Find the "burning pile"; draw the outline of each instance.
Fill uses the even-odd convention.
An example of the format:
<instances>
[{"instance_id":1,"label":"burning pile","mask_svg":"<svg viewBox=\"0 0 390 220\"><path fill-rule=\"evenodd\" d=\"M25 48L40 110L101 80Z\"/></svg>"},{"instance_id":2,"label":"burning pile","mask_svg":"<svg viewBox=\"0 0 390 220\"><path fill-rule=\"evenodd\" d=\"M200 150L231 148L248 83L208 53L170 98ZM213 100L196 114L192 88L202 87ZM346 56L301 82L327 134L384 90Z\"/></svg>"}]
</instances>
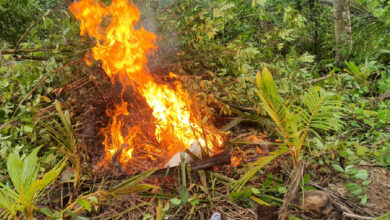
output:
<instances>
[{"instance_id":1,"label":"burning pile","mask_svg":"<svg viewBox=\"0 0 390 220\"><path fill-rule=\"evenodd\" d=\"M146 66L147 62L147 54L158 47L154 44L157 36L141 27L136 30L135 25L140 21L140 12L134 4L124 0L112 0L111 5L107 6L96 0L81 0L70 5L69 9L75 15L76 19L81 21L80 28L81 35L88 35L96 39L96 43L91 52L94 60L101 60L103 68L113 83L120 82L122 86L121 103L117 104L114 109L107 110L110 121L106 128L100 130L105 137L104 143L105 149L105 166L114 163L119 163L121 167L130 172L136 161L135 151L144 152L143 161L147 158L156 162L154 166L163 166L174 154L188 148L196 142L206 151L213 151L222 144L221 136L215 133L211 126L204 126L191 109L192 103L179 81L174 81L174 85L157 83L155 79ZM129 90L136 95L138 100L144 100L150 108L144 112L150 111L153 117L147 117L139 118L136 122L127 119L131 116L134 104L123 98Z\"/></svg>"}]
</instances>

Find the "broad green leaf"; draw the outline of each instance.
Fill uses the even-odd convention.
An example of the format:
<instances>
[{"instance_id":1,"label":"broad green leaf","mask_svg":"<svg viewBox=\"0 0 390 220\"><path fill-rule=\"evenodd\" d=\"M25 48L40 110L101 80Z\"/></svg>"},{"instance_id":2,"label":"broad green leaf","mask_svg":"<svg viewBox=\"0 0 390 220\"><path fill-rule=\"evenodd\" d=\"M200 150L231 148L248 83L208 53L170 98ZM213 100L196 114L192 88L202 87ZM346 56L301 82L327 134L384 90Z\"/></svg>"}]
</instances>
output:
<instances>
[{"instance_id":1,"label":"broad green leaf","mask_svg":"<svg viewBox=\"0 0 390 220\"><path fill-rule=\"evenodd\" d=\"M66 161L65 159L62 161L53 168L48 172L44 174L42 178L38 180L36 180L26 193L26 199L32 200L37 192L41 191L42 190L56 179L61 172L66 163Z\"/></svg>"},{"instance_id":2,"label":"broad green leaf","mask_svg":"<svg viewBox=\"0 0 390 220\"><path fill-rule=\"evenodd\" d=\"M354 178L362 180L366 180L368 177L368 171L363 169L360 169L356 171L353 175Z\"/></svg>"},{"instance_id":3,"label":"broad green leaf","mask_svg":"<svg viewBox=\"0 0 390 220\"><path fill-rule=\"evenodd\" d=\"M23 177L23 162L19 156L20 155L14 154L16 153L11 153L9 156L7 163L7 169L12 182L17 192L21 193L22 189L21 190L22 186L23 182L22 183Z\"/></svg>"},{"instance_id":4,"label":"broad green leaf","mask_svg":"<svg viewBox=\"0 0 390 220\"><path fill-rule=\"evenodd\" d=\"M367 197L366 195L362 197L360 201L361 204L364 205L367 203L368 197L368 195Z\"/></svg>"},{"instance_id":5,"label":"broad green leaf","mask_svg":"<svg viewBox=\"0 0 390 220\"><path fill-rule=\"evenodd\" d=\"M29 191L31 186L36 180L38 175L38 171L39 167L37 154L40 149L40 147L36 148L35 148L32 153L31 153L24 159L23 164L24 162L23 173L23 194L25 194Z\"/></svg>"},{"instance_id":6,"label":"broad green leaf","mask_svg":"<svg viewBox=\"0 0 390 220\"><path fill-rule=\"evenodd\" d=\"M362 182L362 185L366 186L370 184L372 182L370 180L366 180Z\"/></svg>"}]
</instances>

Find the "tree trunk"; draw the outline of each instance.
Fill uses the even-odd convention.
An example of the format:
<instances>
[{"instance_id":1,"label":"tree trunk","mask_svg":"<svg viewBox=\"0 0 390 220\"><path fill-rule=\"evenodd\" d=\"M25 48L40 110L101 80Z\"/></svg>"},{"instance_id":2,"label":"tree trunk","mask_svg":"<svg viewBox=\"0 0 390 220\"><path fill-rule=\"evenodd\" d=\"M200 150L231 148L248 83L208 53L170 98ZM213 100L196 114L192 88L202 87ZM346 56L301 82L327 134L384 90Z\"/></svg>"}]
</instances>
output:
<instances>
[{"instance_id":1,"label":"tree trunk","mask_svg":"<svg viewBox=\"0 0 390 220\"><path fill-rule=\"evenodd\" d=\"M334 0L334 23L335 31L336 47L336 51L335 58L336 62L341 62L345 59L348 59L349 54L352 49L352 33L351 29L350 10L350 0Z\"/></svg>"},{"instance_id":2,"label":"tree trunk","mask_svg":"<svg viewBox=\"0 0 390 220\"><path fill-rule=\"evenodd\" d=\"M320 56L318 36L318 31L320 27L319 21L318 17L319 11L317 7L318 0L308 0L310 12L309 19L313 24L314 22L313 33L313 40L314 42L312 54L316 55L315 56L316 61L319 62L320 60Z\"/></svg>"}]
</instances>

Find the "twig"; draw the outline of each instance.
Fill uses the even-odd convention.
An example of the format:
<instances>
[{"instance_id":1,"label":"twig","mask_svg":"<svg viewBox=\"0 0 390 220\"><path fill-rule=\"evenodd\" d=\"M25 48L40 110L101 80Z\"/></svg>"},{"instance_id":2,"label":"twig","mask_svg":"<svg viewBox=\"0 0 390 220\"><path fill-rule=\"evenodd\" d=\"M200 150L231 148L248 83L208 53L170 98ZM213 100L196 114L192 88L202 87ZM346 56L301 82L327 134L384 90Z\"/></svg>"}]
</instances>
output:
<instances>
[{"instance_id":1,"label":"twig","mask_svg":"<svg viewBox=\"0 0 390 220\"><path fill-rule=\"evenodd\" d=\"M124 143L114 154L112 157L112 165L113 163L115 168L116 167L118 168L120 173L124 172L123 171L123 170L120 163L119 162L118 160L117 162L117 157L120 155L124 148L126 148L131 147L128 144Z\"/></svg>"},{"instance_id":2,"label":"twig","mask_svg":"<svg viewBox=\"0 0 390 220\"><path fill-rule=\"evenodd\" d=\"M352 213L343 212L342 215L349 218L361 220L371 220L375 219L373 217L369 217L357 215Z\"/></svg>"},{"instance_id":3,"label":"twig","mask_svg":"<svg viewBox=\"0 0 390 220\"><path fill-rule=\"evenodd\" d=\"M34 60L45 61L51 59L51 57L36 56L30 55L19 55L18 54L17 59L22 60ZM53 58L58 62L60 62L62 59L58 57Z\"/></svg>"},{"instance_id":4,"label":"twig","mask_svg":"<svg viewBox=\"0 0 390 220\"><path fill-rule=\"evenodd\" d=\"M336 75L334 74L330 74L326 75L322 77L311 80L307 82L304 82L299 85L303 85L302 86L308 85L324 80L332 77Z\"/></svg>"},{"instance_id":5,"label":"twig","mask_svg":"<svg viewBox=\"0 0 390 220\"><path fill-rule=\"evenodd\" d=\"M55 8L51 10L50 10L46 13L39 19L34 22L26 31L21 37L16 44L14 48L16 50L23 39L29 34L31 30L43 20L49 15L54 12L56 11L65 5L69 2L73 1L71 0L65 0L64 2L59 5Z\"/></svg>"},{"instance_id":6,"label":"twig","mask_svg":"<svg viewBox=\"0 0 390 220\"><path fill-rule=\"evenodd\" d=\"M18 106L15 110L13 115L15 115L16 111L20 108L21 104L29 98L32 94L35 91L53 74L55 74L59 72L64 69L64 68L72 65L76 63L80 62L84 60L84 58L80 58L78 59L68 63L57 69L53 71L53 72L42 79L40 81L28 94L24 97L18 105Z\"/></svg>"}]
</instances>

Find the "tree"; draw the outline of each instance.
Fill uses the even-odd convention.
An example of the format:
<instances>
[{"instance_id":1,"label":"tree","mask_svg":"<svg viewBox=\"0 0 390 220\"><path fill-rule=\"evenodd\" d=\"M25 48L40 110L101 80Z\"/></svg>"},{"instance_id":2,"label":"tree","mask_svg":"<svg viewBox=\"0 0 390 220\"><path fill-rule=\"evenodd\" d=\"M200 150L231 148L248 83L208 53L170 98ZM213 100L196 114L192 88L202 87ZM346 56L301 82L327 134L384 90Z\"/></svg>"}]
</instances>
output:
<instances>
[{"instance_id":1,"label":"tree","mask_svg":"<svg viewBox=\"0 0 390 220\"><path fill-rule=\"evenodd\" d=\"M336 62L342 62L346 58L348 58L348 54L352 49L352 33L351 29L350 10L350 0L334 0L334 26L335 30L336 48L336 53L335 58Z\"/></svg>"}]
</instances>

